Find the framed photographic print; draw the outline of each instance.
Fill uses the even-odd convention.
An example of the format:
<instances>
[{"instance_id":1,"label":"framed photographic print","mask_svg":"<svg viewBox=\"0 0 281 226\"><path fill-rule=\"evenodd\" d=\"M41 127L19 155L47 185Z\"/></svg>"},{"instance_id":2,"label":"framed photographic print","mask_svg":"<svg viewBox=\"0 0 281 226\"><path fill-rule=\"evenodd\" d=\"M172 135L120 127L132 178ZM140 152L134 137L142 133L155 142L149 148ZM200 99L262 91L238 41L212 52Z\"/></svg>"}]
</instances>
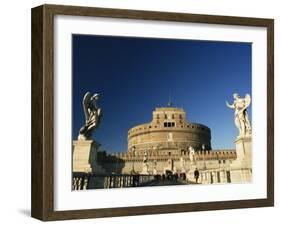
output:
<instances>
[{"instance_id":1,"label":"framed photographic print","mask_svg":"<svg viewBox=\"0 0 281 226\"><path fill-rule=\"evenodd\" d=\"M270 19L235 17L99 8L51 5L43 5L32 9L32 216L45 221L54 220L123 216L133 215L274 206L274 42L273 37L274 21Z\"/></svg>"}]
</instances>

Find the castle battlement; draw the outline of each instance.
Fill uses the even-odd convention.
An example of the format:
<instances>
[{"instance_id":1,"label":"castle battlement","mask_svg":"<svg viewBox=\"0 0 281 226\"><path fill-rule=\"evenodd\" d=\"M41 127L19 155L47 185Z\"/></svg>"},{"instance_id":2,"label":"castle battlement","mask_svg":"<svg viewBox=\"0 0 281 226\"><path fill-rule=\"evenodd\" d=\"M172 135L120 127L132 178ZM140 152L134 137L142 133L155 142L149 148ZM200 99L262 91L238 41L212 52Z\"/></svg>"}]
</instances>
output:
<instances>
[{"instance_id":1,"label":"castle battlement","mask_svg":"<svg viewBox=\"0 0 281 226\"><path fill-rule=\"evenodd\" d=\"M225 150L218 150L220 151L213 150L203 151L203 150L195 152L194 157L197 161L210 160L233 160L237 158L236 151L232 149L229 149ZM162 161L168 161L166 160L171 159L177 161L178 161L182 158L186 161L190 161L189 156L189 150L185 153L180 154L162 155L156 154L151 152L147 152L147 155L148 161L155 161L153 160ZM114 161L117 161L117 159L125 161L131 161L142 162L144 157L144 154L140 154L134 155L131 153L113 153L108 156L116 157Z\"/></svg>"}]
</instances>

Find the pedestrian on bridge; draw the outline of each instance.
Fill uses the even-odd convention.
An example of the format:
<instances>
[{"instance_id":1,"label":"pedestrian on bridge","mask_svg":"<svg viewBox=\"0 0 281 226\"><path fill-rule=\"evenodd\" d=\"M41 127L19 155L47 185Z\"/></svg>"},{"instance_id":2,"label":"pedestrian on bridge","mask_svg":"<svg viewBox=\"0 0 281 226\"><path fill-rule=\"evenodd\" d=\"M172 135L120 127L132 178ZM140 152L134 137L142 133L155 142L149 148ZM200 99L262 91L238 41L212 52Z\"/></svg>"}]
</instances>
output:
<instances>
[{"instance_id":1,"label":"pedestrian on bridge","mask_svg":"<svg viewBox=\"0 0 281 226\"><path fill-rule=\"evenodd\" d=\"M199 177L199 172L197 168L196 168L194 172L194 177L197 185Z\"/></svg>"}]
</instances>

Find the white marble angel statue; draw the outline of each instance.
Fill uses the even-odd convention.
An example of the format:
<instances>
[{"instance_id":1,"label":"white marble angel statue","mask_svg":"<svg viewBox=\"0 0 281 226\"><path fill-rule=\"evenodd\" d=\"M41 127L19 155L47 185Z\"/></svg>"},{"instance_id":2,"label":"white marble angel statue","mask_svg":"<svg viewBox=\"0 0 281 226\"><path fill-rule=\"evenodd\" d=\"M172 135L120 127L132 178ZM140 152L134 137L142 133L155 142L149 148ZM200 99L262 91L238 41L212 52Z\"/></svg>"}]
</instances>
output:
<instances>
[{"instance_id":1,"label":"white marble angel statue","mask_svg":"<svg viewBox=\"0 0 281 226\"><path fill-rule=\"evenodd\" d=\"M246 109L248 108L251 102L251 98L249 94L247 94L246 93L245 98L240 98L240 96L236 93L233 94L234 101L232 105L230 105L226 100L226 105L230 108L235 109L234 118L235 124L239 131L239 136L245 136L251 134L251 127L247 111Z\"/></svg>"},{"instance_id":2,"label":"white marble angel statue","mask_svg":"<svg viewBox=\"0 0 281 226\"><path fill-rule=\"evenodd\" d=\"M144 152L143 163L147 163L147 154L148 156L146 149Z\"/></svg>"},{"instance_id":3,"label":"white marble angel statue","mask_svg":"<svg viewBox=\"0 0 281 226\"><path fill-rule=\"evenodd\" d=\"M92 96L90 92L88 92L84 95L83 102L83 106L85 117L85 125L80 129L79 133L78 140L87 140L91 138L93 132L98 126L101 120L102 115L101 108L98 108L97 103L100 94L96 93L93 95Z\"/></svg>"},{"instance_id":4,"label":"white marble angel statue","mask_svg":"<svg viewBox=\"0 0 281 226\"><path fill-rule=\"evenodd\" d=\"M191 146L188 148L189 152L189 156L191 164L194 164L195 160L195 151L193 147Z\"/></svg>"}]
</instances>

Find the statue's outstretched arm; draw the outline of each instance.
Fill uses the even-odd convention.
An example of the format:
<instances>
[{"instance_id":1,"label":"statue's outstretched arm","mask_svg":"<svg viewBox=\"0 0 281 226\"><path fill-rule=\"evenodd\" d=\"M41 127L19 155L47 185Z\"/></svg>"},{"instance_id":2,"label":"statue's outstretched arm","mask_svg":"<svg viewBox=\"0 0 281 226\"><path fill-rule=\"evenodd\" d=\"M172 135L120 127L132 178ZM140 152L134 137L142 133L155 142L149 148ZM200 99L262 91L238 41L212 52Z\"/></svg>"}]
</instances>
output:
<instances>
[{"instance_id":1,"label":"statue's outstretched arm","mask_svg":"<svg viewBox=\"0 0 281 226\"><path fill-rule=\"evenodd\" d=\"M227 107L234 109L235 108L234 104L230 105L226 100L226 103Z\"/></svg>"}]
</instances>

